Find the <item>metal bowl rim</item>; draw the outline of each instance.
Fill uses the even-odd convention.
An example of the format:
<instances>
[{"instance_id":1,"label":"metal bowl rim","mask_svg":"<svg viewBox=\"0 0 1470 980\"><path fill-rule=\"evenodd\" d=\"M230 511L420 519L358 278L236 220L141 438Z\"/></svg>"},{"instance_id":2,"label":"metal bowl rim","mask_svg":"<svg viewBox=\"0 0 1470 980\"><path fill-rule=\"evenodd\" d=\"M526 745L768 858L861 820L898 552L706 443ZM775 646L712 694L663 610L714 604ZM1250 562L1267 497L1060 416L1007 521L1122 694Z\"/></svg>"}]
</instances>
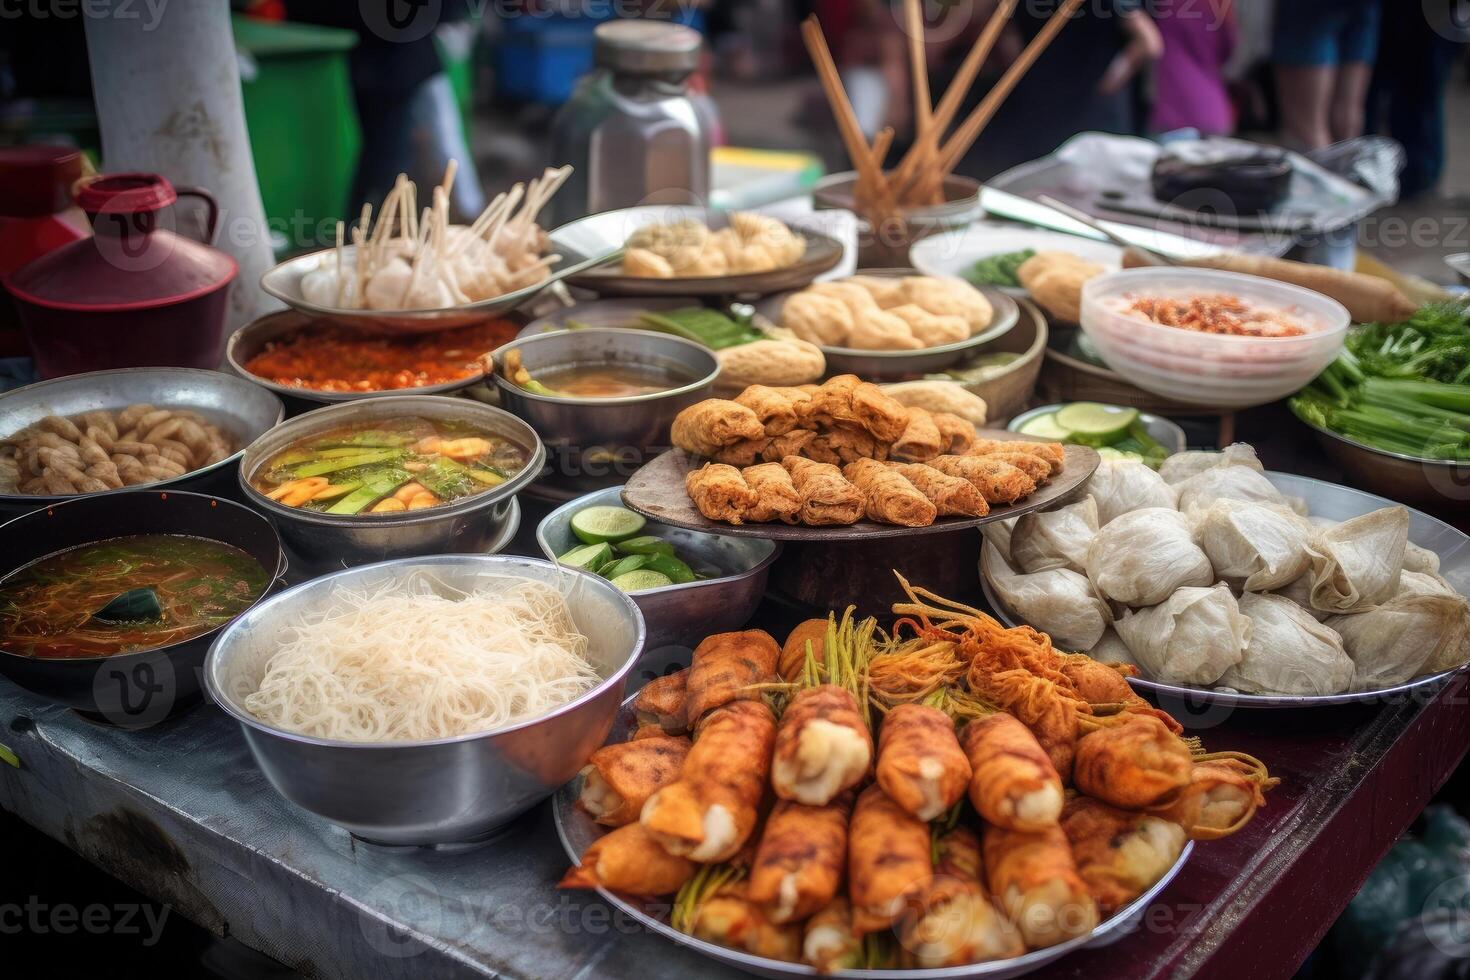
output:
<instances>
[{"instance_id":1,"label":"metal bowl rim","mask_svg":"<svg viewBox=\"0 0 1470 980\"><path fill-rule=\"evenodd\" d=\"M216 504L225 504L242 510L264 521L277 544L277 560L276 567L264 589L252 602L229 621L194 637L144 649L90 657L49 658L25 656L0 647L0 655L31 663L68 663L87 664L116 663L131 657L161 653L183 644L193 642L214 633L220 634L238 619L259 606L271 596L271 591L287 572L289 564L284 546L274 525L257 511L238 502L214 495L183 491L166 491L170 495L211 500ZM40 508L0 523L0 535L14 522L38 517ZM74 548L65 548L42 556L0 577L0 582L34 562ZM52 506L59 507L103 496L103 494L79 496ZM226 543L197 533L181 536L201 538ZM110 539L98 537L93 543L99 543ZM126 488L122 492L138 492L131 488ZM152 493L157 491L142 490L141 492Z\"/></svg>"},{"instance_id":2,"label":"metal bowl rim","mask_svg":"<svg viewBox=\"0 0 1470 980\"><path fill-rule=\"evenodd\" d=\"M770 567L780 556L783 543L770 539L749 539L770 545L770 550L751 567L742 571L718 577L636 591L627 594L637 596L668 595L741 581L757 576ZM594 491L560 505L554 509L538 524L535 536L538 545L549 561L558 562L543 532L549 523L564 512L596 505L590 499L621 491L619 486ZM685 532L710 537L721 537L710 533L679 528Z\"/></svg>"},{"instance_id":3,"label":"metal bowl rim","mask_svg":"<svg viewBox=\"0 0 1470 980\"><path fill-rule=\"evenodd\" d=\"M1443 468L1452 470L1462 467L1470 467L1470 463L1451 460L1439 460L1402 454L1370 446L1297 417L1301 422L1321 435L1337 440L1354 449L1425 467Z\"/></svg>"},{"instance_id":4,"label":"metal bowl rim","mask_svg":"<svg viewBox=\"0 0 1470 980\"><path fill-rule=\"evenodd\" d=\"M1139 421L1146 425L1157 424L1165 428L1173 436L1177 436L1177 448L1174 453L1181 453L1187 450L1187 437L1181 426L1164 416L1137 408ZM1010 419L1006 427L1008 431L1020 433L1019 427L1034 418L1055 412L1069 404L1076 404L1075 401L1038 406L1017 414ZM1109 405L1108 407L1128 408L1133 406L1123 406ZM1109 403L1097 402L1105 405Z\"/></svg>"},{"instance_id":5,"label":"metal bowl rim","mask_svg":"<svg viewBox=\"0 0 1470 980\"><path fill-rule=\"evenodd\" d=\"M242 452L247 452L268 435L286 439L286 434L297 437L305 436L325 414L383 410L399 400L430 399L461 409L494 413L512 421L532 436L531 454L523 468L501 484L447 505L429 508L415 515L369 517L362 515L334 515L288 507L268 498L252 485L242 458L237 480L251 505L281 517L326 527L386 527L413 526L439 519L470 513L513 496L538 476L545 463L546 453L544 443L528 423L506 410L478 402L433 395L408 394L357 400L325 406L302 414L273 428L246 447Z\"/></svg>"},{"instance_id":6,"label":"metal bowl rim","mask_svg":"<svg viewBox=\"0 0 1470 980\"><path fill-rule=\"evenodd\" d=\"M498 359L502 352L531 345L545 340L567 336L615 335L676 344L709 358L713 363L713 368L702 377L679 387L636 395L601 398L584 397L549 396L532 392L507 380L501 370L495 370L492 376L496 386L529 400L563 405L594 406L637 404L652 402L687 394L714 383L721 370L719 361L710 348L684 338L648 331L623 328L600 327L574 330L570 329L553 330L515 338L493 351L492 356Z\"/></svg>"},{"instance_id":7,"label":"metal bowl rim","mask_svg":"<svg viewBox=\"0 0 1470 980\"><path fill-rule=\"evenodd\" d=\"M486 564L492 572L502 565L512 577L514 566L523 563L548 567L560 574L575 576L588 580L631 613L635 627L632 646L624 662L582 695L541 715L494 729L429 740L366 742L324 738L280 729L252 715L215 685L215 668L222 655L220 649L240 627L244 614L227 624L212 641L204 661L203 682L211 701L240 723L266 735L301 744L333 749L398 750L450 745L509 734L573 712L604 694L611 686L620 685L636 665L647 635L646 622L632 598L598 577L539 558L501 554L442 555L401 558L348 568L306 581L274 595L249 611L257 613L311 588L327 588L337 579L348 574L404 566L466 564Z\"/></svg>"}]
</instances>

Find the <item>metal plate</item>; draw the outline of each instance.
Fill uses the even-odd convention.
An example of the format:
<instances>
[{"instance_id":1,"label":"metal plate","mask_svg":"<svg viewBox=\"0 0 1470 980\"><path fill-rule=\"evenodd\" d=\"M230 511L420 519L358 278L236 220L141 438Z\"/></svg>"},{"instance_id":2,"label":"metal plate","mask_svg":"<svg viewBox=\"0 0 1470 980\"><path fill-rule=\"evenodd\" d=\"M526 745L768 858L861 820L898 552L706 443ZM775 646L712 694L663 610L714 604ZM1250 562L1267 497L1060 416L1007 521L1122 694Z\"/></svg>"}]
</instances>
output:
<instances>
[{"instance_id":1,"label":"metal plate","mask_svg":"<svg viewBox=\"0 0 1470 980\"><path fill-rule=\"evenodd\" d=\"M1438 684L1450 676L1470 668L1470 663L1451 670L1416 678L1402 684L1376 690L1325 695L1263 695L1161 683L1141 678L1128 678L1131 685L1166 701L1173 700L1192 706L1206 705L1260 709L1312 708L1379 701ZM1376 495L1293 474L1270 471L1265 474L1281 492L1306 500L1310 516L1342 521L1385 507L1401 505ZM1409 507L1409 540L1440 555L1440 574L1463 596L1470 587L1470 537L1442 521ZM999 620L1011 627L1024 624L1000 599L992 587L986 554L982 549L980 565L983 594Z\"/></svg>"},{"instance_id":2,"label":"metal plate","mask_svg":"<svg viewBox=\"0 0 1470 980\"><path fill-rule=\"evenodd\" d=\"M585 326L598 328L640 329L632 325L643 312L663 312L705 305L702 298L691 296L666 297L629 298L598 300L580 303L532 320L517 335L517 339L537 334L568 329L568 322L576 321Z\"/></svg>"},{"instance_id":3,"label":"metal plate","mask_svg":"<svg viewBox=\"0 0 1470 980\"><path fill-rule=\"evenodd\" d=\"M1064 470L1018 504L994 507L984 518L942 518L925 527L898 526L863 520L848 526L810 527L777 523L733 525L709 520L699 513L685 490L685 474L703 464L703 460L678 450L667 451L634 473L622 491L624 505L660 523L708 533L796 541L848 541L938 533L975 527L1064 504L1079 492L1101 460L1096 451L1087 447L1066 445ZM1026 437L999 430L980 430L980 437L1024 441Z\"/></svg>"},{"instance_id":4,"label":"metal plate","mask_svg":"<svg viewBox=\"0 0 1470 980\"><path fill-rule=\"evenodd\" d=\"M1154 900L1177 875L1193 852L1193 842L1187 844L1174 864L1153 886L1086 936L1009 959L947 968L925 969L839 970L824 976L857 980L1000 980L1030 973L1079 949L1107 945L1123 937L1142 918ZM678 931L667 924L668 901L660 899L644 899L620 895L598 887L597 892L609 903L654 933L715 960L756 975L773 978L821 976L810 966L760 957L700 940ZM559 838L571 861L579 863L588 846L606 831L575 805L581 789L580 774L557 791L552 801L553 817ZM632 706L635 695L623 703L606 744L625 742L637 727L636 713Z\"/></svg>"},{"instance_id":5,"label":"metal plate","mask_svg":"<svg viewBox=\"0 0 1470 980\"><path fill-rule=\"evenodd\" d=\"M1121 267L1122 250L1115 245L1065 233L996 222L980 221L965 228L927 237L914 244L909 253L912 265L924 274L964 278L964 272L981 259L1027 249L1038 251L1065 251L1111 271ZM1023 287L995 287L1012 296L1027 297L1030 292Z\"/></svg>"},{"instance_id":6,"label":"metal plate","mask_svg":"<svg viewBox=\"0 0 1470 980\"><path fill-rule=\"evenodd\" d=\"M569 284L607 295L651 297L765 295L803 287L841 262L845 250L838 240L795 224L787 227L806 241L805 254L793 265L765 272L711 277L681 277L665 279L624 275L616 269L586 269L568 277ZM667 223L692 217L713 229L724 228L729 218L722 212L694 207L643 206L605 212L581 218L560 227L550 233L551 249L576 264L586 257L620 250L633 231L651 224Z\"/></svg>"}]
</instances>

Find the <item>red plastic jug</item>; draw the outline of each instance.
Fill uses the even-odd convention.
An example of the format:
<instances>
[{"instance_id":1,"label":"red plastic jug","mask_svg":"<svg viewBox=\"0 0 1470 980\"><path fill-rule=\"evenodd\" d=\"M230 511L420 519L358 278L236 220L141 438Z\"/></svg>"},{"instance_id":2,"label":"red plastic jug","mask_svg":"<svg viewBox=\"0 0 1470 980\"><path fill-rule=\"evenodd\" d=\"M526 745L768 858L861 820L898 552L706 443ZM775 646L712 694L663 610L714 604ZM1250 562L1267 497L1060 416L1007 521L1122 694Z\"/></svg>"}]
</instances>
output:
<instances>
[{"instance_id":1,"label":"red plastic jug","mask_svg":"<svg viewBox=\"0 0 1470 980\"><path fill-rule=\"evenodd\" d=\"M133 173L100 176L79 185L75 201L91 219L94 235L51 252L15 271L4 283L17 302L40 376L48 378L103 369L139 366L219 367L225 336L228 291L239 270L236 261L226 253L160 226L160 213L182 196L197 196L208 205L207 233L213 240L219 208L206 190L174 187L159 174Z\"/></svg>"},{"instance_id":2,"label":"red plastic jug","mask_svg":"<svg viewBox=\"0 0 1470 980\"><path fill-rule=\"evenodd\" d=\"M66 244L90 236L91 230L86 217L72 202L71 188L83 173L81 152L73 148L49 145L0 147L0 279L10 274L31 261ZM0 290L0 358L28 354L14 302Z\"/></svg>"}]
</instances>

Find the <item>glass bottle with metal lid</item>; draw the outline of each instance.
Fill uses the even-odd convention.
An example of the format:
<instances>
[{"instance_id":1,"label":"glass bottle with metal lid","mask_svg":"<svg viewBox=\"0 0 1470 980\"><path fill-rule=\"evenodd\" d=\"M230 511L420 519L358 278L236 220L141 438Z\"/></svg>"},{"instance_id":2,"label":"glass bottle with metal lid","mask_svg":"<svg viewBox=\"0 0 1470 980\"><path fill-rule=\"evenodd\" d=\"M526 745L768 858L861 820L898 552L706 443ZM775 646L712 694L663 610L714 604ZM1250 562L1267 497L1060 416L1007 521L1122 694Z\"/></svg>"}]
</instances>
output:
<instances>
[{"instance_id":1,"label":"glass bottle with metal lid","mask_svg":"<svg viewBox=\"0 0 1470 980\"><path fill-rule=\"evenodd\" d=\"M697 66L702 40L699 33L685 26L659 21L626 19L602 24L595 29L595 70L583 77L552 123L552 160L574 165L574 173L549 205L555 225L592 213L647 203L705 203L709 190L709 137L684 83Z\"/></svg>"}]
</instances>

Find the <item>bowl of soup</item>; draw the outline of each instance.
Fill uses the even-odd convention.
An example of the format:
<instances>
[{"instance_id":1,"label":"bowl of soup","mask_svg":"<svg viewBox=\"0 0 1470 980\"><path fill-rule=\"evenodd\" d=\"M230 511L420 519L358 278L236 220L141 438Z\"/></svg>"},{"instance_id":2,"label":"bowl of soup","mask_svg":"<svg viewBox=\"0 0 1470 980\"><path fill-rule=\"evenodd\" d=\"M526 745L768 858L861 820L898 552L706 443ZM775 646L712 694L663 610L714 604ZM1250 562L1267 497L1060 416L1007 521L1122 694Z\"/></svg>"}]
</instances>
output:
<instances>
[{"instance_id":1,"label":"bowl of soup","mask_svg":"<svg viewBox=\"0 0 1470 980\"><path fill-rule=\"evenodd\" d=\"M213 496L171 491L133 491L80 498L23 515L0 526L6 546L0 562L0 673L32 692L122 726L141 727L162 720L197 700L204 655L217 631L258 603L286 570L280 541L269 521L240 504Z\"/></svg>"},{"instance_id":2,"label":"bowl of soup","mask_svg":"<svg viewBox=\"0 0 1470 980\"><path fill-rule=\"evenodd\" d=\"M391 559L448 553L483 553L501 548L513 534L520 515L514 495L542 471L546 452L533 429L511 413L470 400L435 396L394 396L337 405L309 412L273 429L247 447L240 468L240 484L248 502L270 518L280 532L294 566L315 574Z\"/></svg>"},{"instance_id":3,"label":"bowl of soup","mask_svg":"<svg viewBox=\"0 0 1470 980\"><path fill-rule=\"evenodd\" d=\"M591 328L527 335L494 351L494 381L507 409L530 424L542 438L562 476L626 477L668 445L668 432L674 416L684 408L710 396L720 362L707 347L677 337L639 330Z\"/></svg>"}]
</instances>

